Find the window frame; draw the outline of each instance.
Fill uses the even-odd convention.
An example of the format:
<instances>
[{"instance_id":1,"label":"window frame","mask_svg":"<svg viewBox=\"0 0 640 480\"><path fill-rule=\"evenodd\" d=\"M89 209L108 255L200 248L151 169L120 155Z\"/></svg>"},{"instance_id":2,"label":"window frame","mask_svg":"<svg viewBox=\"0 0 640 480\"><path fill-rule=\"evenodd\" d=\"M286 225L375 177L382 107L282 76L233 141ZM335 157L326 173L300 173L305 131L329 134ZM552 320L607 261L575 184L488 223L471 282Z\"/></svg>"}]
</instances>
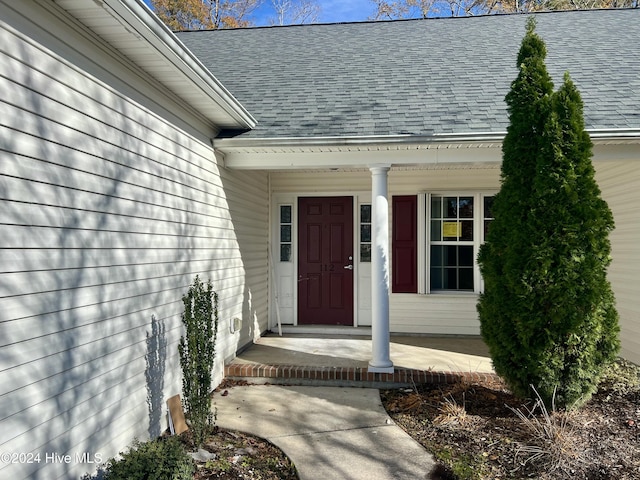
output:
<instances>
[{"instance_id":1,"label":"window frame","mask_svg":"<svg viewBox=\"0 0 640 480\"><path fill-rule=\"evenodd\" d=\"M278 204L278 246L279 244L278 253L278 259L280 263L292 263L294 260L294 225L293 221L294 213L294 208L292 204L288 203ZM289 222L283 222L283 208L288 208L289 212ZM289 256L287 259L283 259L283 246L289 246ZM283 239L283 227L288 227L289 236L288 240Z\"/></svg>"},{"instance_id":2,"label":"window frame","mask_svg":"<svg viewBox=\"0 0 640 480\"><path fill-rule=\"evenodd\" d=\"M372 226L372 204L369 202L358 203L357 216L358 214L357 225L357 254L359 263L365 263L370 264L371 260L373 239L372 237L373 233ZM363 207L368 207L369 211L369 222L363 222ZM369 230L369 241L364 240L362 235L364 226L368 226ZM369 259L363 258L363 247L369 245Z\"/></svg>"},{"instance_id":3,"label":"window frame","mask_svg":"<svg viewBox=\"0 0 640 480\"><path fill-rule=\"evenodd\" d=\"M464 296L477 295L484 290L484 284L477 261L480 245L485 242L484 228L485 220L493 217L485 217L484 198L496 195L497 191L493 190L462 190L432 191L422 194L422 206L418 221L422 226L421 243L419 249L424 257L424 261L419 263L424 266L418 271L423 280L419 282L419 293L430 295L459 295ZM432 225L432 218L431 205L433 197L473 197L474 208L473 217L473 240L469 241L455 242L464 245L473 245L473 290L431 289L431 245L452 245L445 240L431 241Z\"/></svg>"}]
</instances>

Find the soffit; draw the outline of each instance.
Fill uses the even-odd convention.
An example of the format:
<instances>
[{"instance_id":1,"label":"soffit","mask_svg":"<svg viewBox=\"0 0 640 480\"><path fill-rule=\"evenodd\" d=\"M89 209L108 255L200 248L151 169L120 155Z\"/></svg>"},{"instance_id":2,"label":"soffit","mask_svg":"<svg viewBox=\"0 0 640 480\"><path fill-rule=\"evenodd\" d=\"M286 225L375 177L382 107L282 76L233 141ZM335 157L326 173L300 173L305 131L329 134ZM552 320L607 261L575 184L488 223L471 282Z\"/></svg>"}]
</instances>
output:
<instances>
[{"instance_id":1,"label":"soffit","mask_svg":"<svg viewBox=\"0 0 640 480\"><path fill-rule=\"evenodd\" d=\"M53 0L59 6L131 61L139 68L146 72L203 115L215 125L222 129L248 129L255 126L255 121L251 115L226 89L182 44L175 36L148 8L145 4L137 0Z\"/></svg>"}]
</instances>

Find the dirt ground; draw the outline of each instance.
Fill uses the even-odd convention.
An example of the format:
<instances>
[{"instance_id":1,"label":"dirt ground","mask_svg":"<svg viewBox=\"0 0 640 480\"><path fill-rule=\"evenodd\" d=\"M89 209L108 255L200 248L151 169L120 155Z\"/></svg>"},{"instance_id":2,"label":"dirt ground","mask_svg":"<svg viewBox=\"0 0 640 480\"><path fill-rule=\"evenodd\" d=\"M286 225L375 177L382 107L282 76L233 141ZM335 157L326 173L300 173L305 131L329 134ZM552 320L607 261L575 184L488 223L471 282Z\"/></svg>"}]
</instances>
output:
<instances>
[{"instance_id":1,"label":"dirt ground","mask_svg":"<svg viewBox=\"0 0 640 480\"><path fill-rule=\"evenodd\" d=\"M439 459L443 465L430 478L445 480L533 479L550 480L570 479L601 480L640 480L640 389L638 385L638 367L624 363L619 365L617 373L603 382L591 401L580 410L564 412L546 412L533 402L515 398L500 381L440 386L422 386L414 389L386 390L381 393L385 407L395 422Z\"/></svg>"},{"instance_id":2,"label":"dirt ground","mask_svg":"<svg viewBox=\"0 0 640 480\"><path fill-rule=\"evenodd\" d=\"M216 429L215 434L210 437L203 448L216 456L206 461L196 461L197 469L194 480L221 479L226 480L244 479L259 480L297 480L298 478L294 465L282 451L267 441L241 432Z\"/></svg>"},{"instance_id":3,"label":"dirt ground","mask_svg":"<svg viewBox=\"0 0 640 480\"><path fill-rule=\"evenodd\" d=\"M290 460L280 449L264 439L241 432L227 430L215 427L214 432L205 443L202 448L211 454L212 458L200 460L196 459L196 472L193 480L234 480L238 479L253 480L298 480L296 468ZM235 386L250 386L248 382L225 379L214 391L213 395L226 395L228 388ZM188 431L181 437L189 450L194 450Z\"/></svg>"}]
</instances>

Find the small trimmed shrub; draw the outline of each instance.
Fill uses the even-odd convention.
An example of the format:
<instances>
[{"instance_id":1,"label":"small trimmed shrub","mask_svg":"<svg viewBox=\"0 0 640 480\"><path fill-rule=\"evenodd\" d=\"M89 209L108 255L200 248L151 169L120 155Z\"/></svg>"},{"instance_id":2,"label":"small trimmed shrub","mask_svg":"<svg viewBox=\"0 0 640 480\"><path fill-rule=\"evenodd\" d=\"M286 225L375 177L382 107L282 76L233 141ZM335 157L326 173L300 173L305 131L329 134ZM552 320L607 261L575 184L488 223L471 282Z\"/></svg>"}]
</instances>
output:
<instances>
[{"instance_id":1,"label":"small trimmed shrub","mask_svg":"<svg viewBox=\"0 0 640 480\"><path fill-rule=\"evenodd\" d=\"M104 470L104 480L192 480L195 468L194 464L178 437L162 437L156 440L142 443L135 440L127 452L120 452L121 459L110 459Z\"/></svg>"},{"instance_id":2,"label":"small trimmed shrub","mask_svg":"<svg viewBox=\"0 0 640 480\"><path fill-rule=\"evenodd\" d=\"M182 320L186 330L184 335L180 340L178 347L183 377L183 403L196 448L201 446L214 425L214 415L211 407L212 373L215 356L215 348L218 326L218 297L209 280L205 286L196 275L194 282L190 287L188 293L183 297L184 309Z\"/></svg>"}]
</instances>

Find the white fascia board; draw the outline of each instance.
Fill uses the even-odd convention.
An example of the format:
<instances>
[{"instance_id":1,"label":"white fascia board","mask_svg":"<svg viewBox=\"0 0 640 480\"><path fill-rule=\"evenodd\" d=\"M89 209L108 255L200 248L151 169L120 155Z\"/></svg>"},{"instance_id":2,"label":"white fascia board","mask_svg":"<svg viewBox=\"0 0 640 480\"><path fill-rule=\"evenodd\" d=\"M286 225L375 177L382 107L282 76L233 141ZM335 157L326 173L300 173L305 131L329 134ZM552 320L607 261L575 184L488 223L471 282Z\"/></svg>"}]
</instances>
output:
<instances>
[{"instance_id":1,"label":"white fascia board","mask_svg":"<svg viewBox=\"0 0 640 480\"><path fill-rule=\"evenodd\" d=\"M199 87L237 122L237 127L250 129L256 127L256 121L253 117L197 58L149 8L142 0L101 0L115 11L147 41L154 46L193 83Z\"/></svg>"},{"instance_id":2,"label":"white fascia board","mask_svg":"<svg viewBox=\"0 0 640 480\"><path fill-rule=\"evenodd\" d=\"M631 129L588 129L587 131L594 143L603 142L615 142L640 143L640 129Z\"/></svg>"},{"instance_id":3,"label":"white fascia board","mask_svg":"<svg viewBox=\"0 0 640 480\"><path fill-rule=\"evenodd\" d=\"M256 121L252 116L196 57L184 45L167 26L163 24L142 0L103 0L95 3L103 8L115 21L140 38L150 50L150 54L154 51L161 56L174 71L182 76L185 82L189 82L193 87L197 95L201 96L205 104L213 101L218 108L225 112L231 123L220 127L229 128L250 129L255 127ZM202 112L201 106L194 104L194 108ZM64 0L60 0L59 3L64 7Z\"/></svg>"},{"instance_id":4,"label":"white fascia board","mask_svg":"<svg viewBox=\"0 0 640 480\"><path fill-rule=\"evenodd\" d=\"M214 139L214 145L223 150L227 148L251 148L255 149L284 148L306 148L323 147L327 148L372 146L381 147L437 144L466 143L501 143L505 136L506 132L484 132L482 133L453 134L413 135L344 136L312 137L284 137L262 138L245 138L241 136L233 138Z\"/></svg>"},{"instance_id":5,"label":"white fascia board","mask_svg":"<svg viewBox=\"0 0 640 480\"><path fill-rule=\"evenodd\" d=\"M380 163L390 163L394 165L430 165L434 167L452 164L494 164L502 161L502 143L506 132L490 133L450 134L423 136L405 136L286 138L256 139L245 138L214 139L214 148L223 155L225 166L235 169L249 169L272 170L297 169L365 168ZM589 132L594 144L594 153L597 160L613 158L640 158L640 130L594 130Z\"/></svg>"},{"instance_id":6,"label":"white fascia board","mask_svg":"<svg viewBox=\"0 0 640 480\"><path fill-rule=\"evenodd\" d=\"M503 130L503 132L481 132L422 135L389 135L367 136L289 137L255 138L240 136L233 138L214 139L214 144L221 149L230 148L251 148L255 149L284 148L333 147L385 146L445 144L483 144L502 143L506 134ZM640 141L640 129L593 129L587 131L593 141L621 141L625 140Z\"/></svg>"}]
</instances>

